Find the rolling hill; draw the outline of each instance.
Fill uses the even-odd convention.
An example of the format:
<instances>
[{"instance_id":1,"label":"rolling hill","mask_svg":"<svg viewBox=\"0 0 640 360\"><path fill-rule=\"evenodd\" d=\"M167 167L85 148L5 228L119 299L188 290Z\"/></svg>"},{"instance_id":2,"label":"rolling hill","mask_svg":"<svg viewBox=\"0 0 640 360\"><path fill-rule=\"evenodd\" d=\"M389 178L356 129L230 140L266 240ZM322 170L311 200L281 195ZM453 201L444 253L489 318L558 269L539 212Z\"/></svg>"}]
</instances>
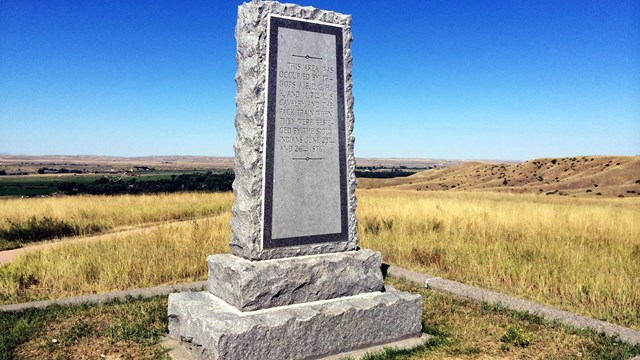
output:
<instances>
[{"instance_id":1,"label":"rolling hill","mask_svg":"<svg viewBox=\"0 0 640 360\"><path fill-rule=\"evenodd\" d=\"M498 164L474 161L439 169L426 170L405 178L383 179L359 179L359 187L363 189L389 187L400 189L424 191L441 190L464 191L492 191L522 193L534 193L550 195L625 197L640 197L640 156L581 156L566 158L542 158L515 164L511 163Z\"/></svg>"}]
</instances>

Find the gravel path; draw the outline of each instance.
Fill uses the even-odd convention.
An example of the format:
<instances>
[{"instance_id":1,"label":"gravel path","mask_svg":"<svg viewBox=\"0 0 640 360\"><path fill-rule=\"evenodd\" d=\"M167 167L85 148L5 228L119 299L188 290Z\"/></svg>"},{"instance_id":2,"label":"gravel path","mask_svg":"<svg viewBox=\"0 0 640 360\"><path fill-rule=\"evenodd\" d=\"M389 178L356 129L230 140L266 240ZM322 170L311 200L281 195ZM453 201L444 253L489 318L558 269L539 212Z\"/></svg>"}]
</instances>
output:
<instances>
[{"instance_id":1,"label":"gravel path","mask_svg":"<svg viewBox=\"0 0 640 360\"><path fill-rule=\"evenodd\" d=\"M133 297L151 297L161 295L167 295L173 292L182 291L203 291L206 285L206 281L195 282L147 288L119 291L115 292L72 297L52 300L38 301L24 303L5 305L0 306L0 311L18 311L30 308L43 308L54 304L63 305L74 305L86 303L102 303L116 299L123 300L130 296Z\"/></svg>"},{"instance_id":2,"label":"gravel path","mask_svg":"<svg viewBox=\"0 0 640 360\"><path fill-rule=\"evenodd\" d=\"M392 276L403 278L436 291L448 293L493 305L501 305L509 309L528 313L540 316L550 321L562 323L578 329L588 329L611 336L618 337L622 340L633 345L640 344L640 331L631 329L604 321L583 316L546 306L533 302L457 282L412 271L398 267L385 265L383 271Z\"/></svg>"}]
</instances>

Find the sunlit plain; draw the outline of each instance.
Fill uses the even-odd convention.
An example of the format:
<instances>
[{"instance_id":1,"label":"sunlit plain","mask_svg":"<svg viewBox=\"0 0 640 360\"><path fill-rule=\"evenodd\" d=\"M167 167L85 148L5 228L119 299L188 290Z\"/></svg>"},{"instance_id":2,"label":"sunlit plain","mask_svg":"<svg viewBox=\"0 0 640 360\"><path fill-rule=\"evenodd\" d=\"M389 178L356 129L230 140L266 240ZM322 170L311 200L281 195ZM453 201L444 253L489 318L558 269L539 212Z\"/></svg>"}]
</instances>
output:
<instances>
[{"instance_id":1,"label":"sunlit plain","mask_svg":"<svg viewBox=\"0 0 640 360\"><path fill-rule=\"evenodd\" d=\"M532 300L563 309L640 329L640 199L593 199L472 192L422 192L378 189L357 191L360 246L381 251L385 262ZM211 206L222 211L205 219L164 225L136 235L114 234L105 239L89 242L61 244L47 249L26 254L0 268L0 303L11 303L206 279L207 269L205 260L207 255L229 251L230 225L232 196L228 193L188 195L193 208ZM138 224L142 215L136 210L142 204L161 213L178 202L176 195L108 197L99 196L58 199L29 199L29 206L7 206L8 199L0 201L0 208L9 209L13 218L26 218L47 214L71 221L79 221L83 218L98 219L113 216L119 224ZM129 206L115 205L119 198L126 198ZM201 217L203 212L193 211L188 216ZM151 221L163 220L158 216L150 216ZM104 208L114 208L106 215Z\"/></svg>"}]
</instances>

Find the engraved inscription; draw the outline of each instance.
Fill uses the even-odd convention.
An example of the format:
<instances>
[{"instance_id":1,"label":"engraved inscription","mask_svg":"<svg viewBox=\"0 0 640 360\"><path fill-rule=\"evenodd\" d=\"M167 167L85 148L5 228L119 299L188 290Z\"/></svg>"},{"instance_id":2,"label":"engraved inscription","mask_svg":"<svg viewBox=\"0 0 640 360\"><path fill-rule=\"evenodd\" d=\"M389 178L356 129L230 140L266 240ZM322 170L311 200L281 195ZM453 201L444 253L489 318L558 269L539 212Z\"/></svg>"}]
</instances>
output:
<instances>
[{"instance_id":1,"label":"engraved inscription","mask_svg":"<svg viewBox=\"0 0 640 360\"><path fill-rule=\"evenodd\" d=\"M300 26L281 26L269 36L277 36L277 41L270 40L270 46L275 46L277 55L270 55L267 127L267 152L266 173L271 175L266 181L266 195L268 199L265 220L265 246L272 247L331 241L341 241L346 234L346 181L344 151L344 102L342 75L342 53L341 30L337 31L314 31L319 25Z\"/></svg>"},{"instance_id":2,"label":"engraved inscription","mask_svg":"<svg viewBox=\"0 0 640 360\"><path fill-rule=\"evenodd\" d=\"M335 66L322 63L323 58L306 55L300 55L292 54L293 60L285 62L285 69L278 71L278 84L276 124L278 140L280 144L279 149L285 152L297 154L302 153L322 153L328 144L335 144L337 140L337 130L335 113L336 109L336 89Z\"/></svg>"},{"instance_id":3,"label":"engraved inscription","mask_svg":"<svg viewBox=\"0 0 640 360\"><path fill-rule=\"evenodd\" d=\"M341 224L340 210L338 153L337 140L338 131L336 111L337 107L335 36L326 34L286 28L280 28L278 34L278 61L275 126L274 175L272 234L273 239L325 234L340 232Z\"/></svg>"}]
</instances>

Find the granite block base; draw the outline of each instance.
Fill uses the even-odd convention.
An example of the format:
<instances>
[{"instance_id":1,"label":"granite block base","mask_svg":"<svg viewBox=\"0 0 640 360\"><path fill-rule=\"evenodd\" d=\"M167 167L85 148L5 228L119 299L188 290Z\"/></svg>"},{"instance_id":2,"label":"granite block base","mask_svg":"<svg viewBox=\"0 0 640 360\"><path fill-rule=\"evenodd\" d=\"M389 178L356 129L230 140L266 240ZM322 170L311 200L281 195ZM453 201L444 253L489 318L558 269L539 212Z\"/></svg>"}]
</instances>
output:
<instances>
[{"instance_id":1,"label":"granite block base","mask_svg":"<svg viewBox=\"0 0 640 360\"><path fill-rule=\"evenodd\" d=\"M196 359L265 359L312 359L389 342L421 336L422 298L418 295L391 290L387 292L375 292L329 300L318 301L254 311L242 312L208 292L192 292L174 293L169 296L169 332L172 337L180 340L192 353Z\"/></svg>"},{"instance_id":2,"label":"granite block base","mask_svg":"<svg viewBox=\"0 0 640 360\"><path fill-rule=\"evenodd\" d=\"M209 269L207 290L241 311L253 311L268 308L342 297L384 290L384 282L381 270L381 253L366 249L356 251L297 257L275 260L251 261L229 254L210 255L207 260Z\"/></svg>"}]
</instances>

